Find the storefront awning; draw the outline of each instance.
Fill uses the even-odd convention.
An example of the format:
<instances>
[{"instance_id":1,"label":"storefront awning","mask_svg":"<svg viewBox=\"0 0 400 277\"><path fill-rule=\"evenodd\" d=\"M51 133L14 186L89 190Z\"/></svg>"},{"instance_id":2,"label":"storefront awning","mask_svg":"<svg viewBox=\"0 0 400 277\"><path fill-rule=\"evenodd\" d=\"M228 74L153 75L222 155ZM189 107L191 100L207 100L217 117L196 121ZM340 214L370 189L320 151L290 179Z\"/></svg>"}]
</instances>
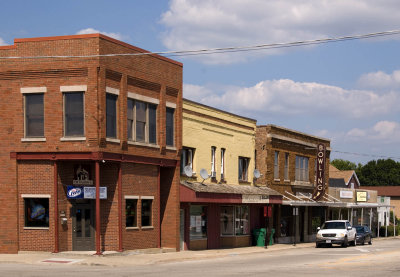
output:
<instances>
[{"instance_id":1,"label":"storefront awning","mask_svg":"<svg viewBox=\"0 0 400 277\"><path fill-rule=\"evenodd\" d=\"M202 202L225 203L258 203L263 204L265 203L282 204L282 195L275 191L267 187L244 185L216 184L203 184L199 182L195 182L181 181L181 185L180 202Z\"/></svg>"},{"instance_id":2,"label":"storefront awning","mask_svg":"<svg viewBox=\"0 0 400 277\"><path fill-rule=\"evenodd\" d=\"M299 195L295 195L289 192L285 191L285 193L283 196L284 200L282 202L283 205L298 206L307 206L340 207L346 207L347 203L341 201L326 193L323 197L323 201L315 201L310 197L304 194L300 193Z\"/></svg>"}]
</instances>

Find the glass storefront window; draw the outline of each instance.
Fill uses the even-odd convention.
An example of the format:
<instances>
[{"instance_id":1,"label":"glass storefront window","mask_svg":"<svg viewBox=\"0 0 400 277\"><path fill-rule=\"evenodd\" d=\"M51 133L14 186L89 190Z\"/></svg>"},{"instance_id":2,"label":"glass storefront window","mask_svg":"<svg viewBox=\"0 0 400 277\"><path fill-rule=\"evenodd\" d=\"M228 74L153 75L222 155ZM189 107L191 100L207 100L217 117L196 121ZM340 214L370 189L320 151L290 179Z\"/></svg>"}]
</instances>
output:
<instances>
[{"instance_id":1,"label":"glass storefront window","mask_svg":"<svg viewBox=\"0 0 400 277\"><path fill-rule=\"evenodd\" d=\"M234 207L230 206L224 206L222 207L221 208L221 213L220 217L221 225L220 223L221 229L221 235L234 235Z\"/></svg>"},{"instance_id":2,"label":"glass storefront window","mask_svg":"<svg viewBox=\"0 0 400 277\"><path fill-rule=\"evenodd\" d=\"M190 207L190 238L191 240L202 239L207 238L207 210L206 206L197 205L193 205L191 206Z\"/></svg>"},{"instance_id":3,"label":"glass storefront window","mask_svg":"<svg viewBox=\"0 0 400 277\"><path fill-rule=\"evenodd\" d=\"M221 223L221 235L246 235L250 234L249 210L249 206L221 206L221 215L220 219Z\"/></svg>"}]
</instances>

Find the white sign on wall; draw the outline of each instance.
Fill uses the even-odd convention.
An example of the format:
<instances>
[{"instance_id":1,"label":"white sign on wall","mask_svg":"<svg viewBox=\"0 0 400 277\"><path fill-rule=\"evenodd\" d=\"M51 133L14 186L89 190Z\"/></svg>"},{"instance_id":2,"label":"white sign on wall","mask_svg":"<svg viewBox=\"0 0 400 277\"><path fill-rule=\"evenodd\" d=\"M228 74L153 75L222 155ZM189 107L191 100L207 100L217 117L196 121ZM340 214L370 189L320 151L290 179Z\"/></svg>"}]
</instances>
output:
<instances>
[{"instance_id":1,"label":"white sign on wall","mask_svg":"<svg viewBox=\"0 0 400 277\"><path fill-rule=\"evenodd\" d=\"M353 197L353 191L351 190L340 190L340 198L352 199Z\"/></svg>"}]
</instances>

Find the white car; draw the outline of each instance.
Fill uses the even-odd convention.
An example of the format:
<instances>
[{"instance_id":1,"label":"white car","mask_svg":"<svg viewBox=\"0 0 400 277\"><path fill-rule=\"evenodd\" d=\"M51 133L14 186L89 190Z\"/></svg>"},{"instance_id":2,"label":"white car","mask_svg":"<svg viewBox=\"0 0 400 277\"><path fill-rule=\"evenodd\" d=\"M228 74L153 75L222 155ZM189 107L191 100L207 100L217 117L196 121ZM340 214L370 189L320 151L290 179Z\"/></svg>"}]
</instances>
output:
<instances>
[{"instance_id":1,"label":"white car","mask_svg":"<svg viewBox=\"0 0 400 277\"><path fill-rule=\"evenodd\" d=\"M343 247L347 247L349 243L355 246L357 242L356 237L356 229L352 227L349 221L345 220L331 220L325 222L322 226L317 228L318 232L316 236L316 246L317 248L324 244L326 245L339 244Z\"/></svg>"}]
</instances>

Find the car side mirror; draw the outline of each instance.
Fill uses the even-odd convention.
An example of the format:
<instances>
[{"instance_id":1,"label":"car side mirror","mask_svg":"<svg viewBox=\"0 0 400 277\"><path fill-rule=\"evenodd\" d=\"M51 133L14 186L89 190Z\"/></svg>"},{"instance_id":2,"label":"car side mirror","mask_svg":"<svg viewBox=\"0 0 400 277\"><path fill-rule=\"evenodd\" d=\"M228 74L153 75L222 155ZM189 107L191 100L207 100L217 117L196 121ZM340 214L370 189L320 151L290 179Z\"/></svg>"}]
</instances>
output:
<instances>
[{"instance_id":1,"label":"car side mirror","mask_svg":"<svg viewBox=\"0 0 400 277\"><path fill-rule=\"evenodd\" d=\"M319 227L317 227L317 231L318 231L322 228Z\"/></svg>"},{"instance_id":2,"label":"car side mirror","mask_svg":"<svg viewBox=\"0 0 400 277\"><path fill-rule=\"evenodd\" d=\"M352 230L352 228L353 227L349 226L348 225L347 230Z\"/></svg>"}]
</instances>

